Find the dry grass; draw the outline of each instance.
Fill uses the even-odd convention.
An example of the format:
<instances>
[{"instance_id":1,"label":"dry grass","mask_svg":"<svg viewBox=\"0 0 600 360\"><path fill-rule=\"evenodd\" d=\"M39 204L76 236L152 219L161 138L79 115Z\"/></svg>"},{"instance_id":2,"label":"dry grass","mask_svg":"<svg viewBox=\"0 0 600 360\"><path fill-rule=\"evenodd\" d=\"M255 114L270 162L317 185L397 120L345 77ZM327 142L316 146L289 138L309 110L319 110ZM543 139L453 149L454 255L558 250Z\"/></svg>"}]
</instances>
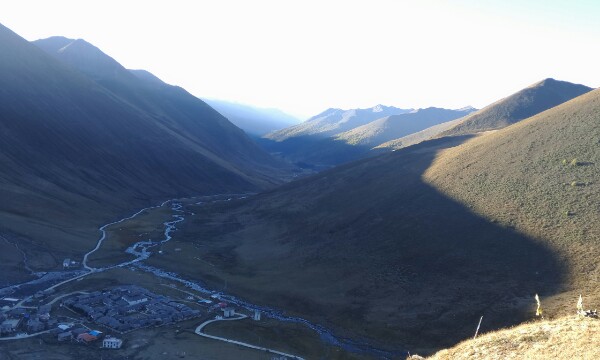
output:
<instances>
[{"instance_id":1,"label":"dry grass","mask_svg":"<svg viewBox=\"0 0 600 360\"><path fill-rule=\"evenodd\" d=\"M440 351L429 358L435 360L458 359L487 359L491 360L518 359L538 360L555 359L600 359L600 349L597 345L597 340L600 333L600 321L595 319L583 318L576 316L569 316L549 321L540 321L521 325L513 328L485 334L474 340L467 340L450 349Z\"/></svg>"}]
</instances>

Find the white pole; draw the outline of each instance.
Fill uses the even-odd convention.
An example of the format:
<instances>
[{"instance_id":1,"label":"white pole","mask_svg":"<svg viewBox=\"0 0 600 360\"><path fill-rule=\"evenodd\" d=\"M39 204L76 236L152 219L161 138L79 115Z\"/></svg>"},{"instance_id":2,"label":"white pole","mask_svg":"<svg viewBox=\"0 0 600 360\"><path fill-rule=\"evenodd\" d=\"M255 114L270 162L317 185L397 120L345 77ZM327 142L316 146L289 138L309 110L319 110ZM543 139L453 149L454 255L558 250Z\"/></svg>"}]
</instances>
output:
<instances>
[{"instance_id":1,"label":"white pole","mask_svg":"<svg viewBox=\"0 0 600 360\"><path fill-rule=\"evenodd\" d=\"M483 317L482 315L479 321L478 326L477 326L475 334L473 339L475 339L477 337L480 327Z\"/></svg>"}]
</instances>

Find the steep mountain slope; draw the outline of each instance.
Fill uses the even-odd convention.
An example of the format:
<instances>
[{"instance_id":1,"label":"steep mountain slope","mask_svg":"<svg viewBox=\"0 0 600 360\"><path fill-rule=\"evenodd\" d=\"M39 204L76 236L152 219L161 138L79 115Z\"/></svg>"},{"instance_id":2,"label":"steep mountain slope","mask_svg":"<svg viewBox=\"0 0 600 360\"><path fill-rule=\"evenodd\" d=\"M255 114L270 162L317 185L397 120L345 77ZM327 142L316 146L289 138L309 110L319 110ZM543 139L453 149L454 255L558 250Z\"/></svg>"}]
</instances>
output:
<instances>
[{"instance_id":1,"label":"steep mountain slope","mask_svg":"<svg viewBox=\"0 0 600 360\"><path fill-rule=\"evenodd\" d=\"M178 271L203 278L217 288L227 282L229 291L258 303L271 305L331 326L343 335L369 339L372 344L425 353L471 336L480 316L484 315L483 332L532 318L532 294L539 293L545 300L546 314L561 314L565 306L572 311L573 291L584 291L595 304L599 294L594 285L599 270L596 259L600 248L600 193L596 182L600 160L600 90L596 90L512 126L465 141L468 136L441 138L333 169L242 201L193 210L197 215L171 247L185 247L191 251L180 257ZM167 268L172 259L159 258L151 260ZM195 239L203 239L199 247Z\"/></svg>"},{"instance_id":2,"label":"steep mountain slope","mask_svg":"<svg viewBox=\"0 0 600 360\"><path fill-rule=\"evenodd\" d=\"M589 294L591 303L598 303L600 295L593 284L600 270L597 264L596 255L600 249L600 227L598 206L600 199L597 180L600 176L600 90L595 90L500 131L482 136L462 146L460 151L451 150L442 154L427 171L424 178L445 194L469 206L479 214L503 226L514 228L531 237L539 239L563 259L570 266L564 289ZM548 314L563 314L563 300L560 296L556 301L556 309L553 300L546 305Z\"/></svg>"},{"instance_id":3,"label":"steep mountain slope","mask_svg":"<svg viewBox=\"0 0 600 360\"><path fill-rule=\"evenodd\" d=\"M585 93L593 89L586 86L548 78L532 85L506 98L500 100L467 117L463 121L452 128L441 133L439 136L472 134L474 133L502 128L537 114Z\"/></svg>"},{"instance_id":4,"label":"steep mountain slope","mask_svg":"<svg viewBox=\"0 0 600 360\"><path fill-rule=\"evenodd\" d=\"M60 37L34 41L36 45L63 62L81 71L115 94L149 114L166 130L175 134L196 147L212 160L226 167L229 162L257 176L262 171L268 173L280 165L261 149L245 134L201 100L193 96L180 87L168 85L149 73L132 72L126 69L113 59L94 46L81 39L73 40ZM64 41L72 41L64 46Z\"/></svg>"},{"instance_id":5,"label":"steep mountain slope","mask_svg":"<svg viewBox=\"0 0 600 360\"><path fill-rule=\"evenodd\" d=\"M406 113L413 109L402 109L378 105L372 108L344 110L331 108L307 120L300 124L268 134L264 138L279 142L296 137L310 136L329 137L368 123L377 119L388 116Z\"/></svg>"},{"instance_id":6,"label":"steep mountain slope","mask_svg":"<svg viewBox=\"0 0 600 360\"><path fill-rule=\"evenodd\" d=\"M208 104L230 120L234 124L251 135L257 136L261 136L274 131L299 124L300 120L277 109L266 109L225 101L209 99L204 99Z\"/></svg>"},{"instance_id":7,"label":"steep mountain slope","mask_svg":"<svg viewBox=\"0 0 600 360\"><path fill-rule=\"evenodd\" d=\"M182 89L169 87L153 90L140 81L133 94L127 92L134 75L124 79L122 70L111 61L100 63L97 80L113 76L103 86L84 74L49 56L37 47L0 25L0 119L0 234L12 240L18 239L21 249L25 250L31 267L38 269L58 265L62 257L87 250L95 239L97 226L127 211L173 197L213 192L244 191L262 189L278 182L276 162L254 144L245 134L200 100L193 98ZM254 164L240 164L246 159ZM258 170L249 170L255 163ZM55 39L58 45L63 39Z\"/></svg>"},{"instance_id":8,"label":"steep mountain slope","mask_svg":"<svg viewBox=\"0 0 600 360\"><path fill-rule=\"evenodd\" d=\"M430 107L431 108L421 109L406 114L394 115L382 118L340 134L336 136L336 140L343 141L350 144L371 147L375 147L385 142L411 134L441 123L463 117L477 109L469 108L454 110Z\"/></svg>"},{"instance_id":9,"label":"steep mountain slope","mask_svg":"<svg viewBox=\"0 0 600 360\"><path fill-rule=\"evenodd\" d=\"M435 138L441 133L453 127L463 121L463 118L457 119L445 122L405 136L388 141L376 146L374 150L379 151L383 151L396 150Z\"/></svg>"}]
</instances>

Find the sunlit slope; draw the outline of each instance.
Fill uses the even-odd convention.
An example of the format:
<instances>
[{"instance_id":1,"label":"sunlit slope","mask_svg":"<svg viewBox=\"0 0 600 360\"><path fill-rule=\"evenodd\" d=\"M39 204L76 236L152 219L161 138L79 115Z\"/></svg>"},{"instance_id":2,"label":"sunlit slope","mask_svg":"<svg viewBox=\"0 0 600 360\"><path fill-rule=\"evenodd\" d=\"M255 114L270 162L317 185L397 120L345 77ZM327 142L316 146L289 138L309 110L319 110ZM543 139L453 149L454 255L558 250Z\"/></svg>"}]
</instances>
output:
<instances>
[{"instance_id":1,"label":"sunlit slope","mask_svg":"<svg viewBox=\"0 0 600 360\"><path fill-rule=\"evenodd\" d=\"M493 360L518 359L538 360L557 359L600 359L600 349L596 343L600 328L600 322L596 319L584 318L569 316L554 320L546 321L539 321L496 332L485 334L473 340L468 340L450 349L440 351L429 359L436 360L449 360L470 359Z\"/></svg>"},{"instance_id":2,"label":"sunlit slope","mask_svg":"<svg viewBox=\"0 0 600 360\"><path fill-rule=\"evenodd\" d=\"M426 140L440 137L479 133L492 130L497 130L537 114L583 94L593 89L586 86L550 79L545 79L507 97L497 101L485 107L462 118L434 126L419 132L395 139L378 146L378 150L399 149Z\"/></svg>"},{"instance_id":3,"label":"sunlit slope","mask_svg":"<svg viewBox=\"0 0 600 360\"><path fill-rule=\"evenodd\" d=\"M461 118L445 122L405 136L388 141L379 145L374 148L376 151L395 150L416 144L437 137L440 133L453 127L464 119Z\"/></svg>"},{"instance_id":4,"label":"sunlit slope","mask_svg":"<svg viewBox=\"0 0 600 360\"><path fill-rule=\"evenodd\" d=\"M484 131L500 129L509 125L530 117L558 105L587 92L593 89L586 86L548 78L532 85L518 92L496 102L470 115L461 122L452 128L441 133L439 136L471 134Z\"/></svg>"},{"instance_id":5,"label":"sunlit slope","mask_svg":"<svg viewBox=\"0 0 600 360\"><path fill-rule=\"evenodd\" d=\"M598 179L600 179L600 90L595 90L536 116L497 132L482 136L459 147L442 153L424 175L424 179L429 183L449 196L467 205L477 213L506 228L514 228L537 239L548 246L563 259L569 270L570 278L564 285L566 290L573 289L596 296L597 290L594 286L599 271L596 253L600 250L600 195Z\"/></svg>"}]
</instances>

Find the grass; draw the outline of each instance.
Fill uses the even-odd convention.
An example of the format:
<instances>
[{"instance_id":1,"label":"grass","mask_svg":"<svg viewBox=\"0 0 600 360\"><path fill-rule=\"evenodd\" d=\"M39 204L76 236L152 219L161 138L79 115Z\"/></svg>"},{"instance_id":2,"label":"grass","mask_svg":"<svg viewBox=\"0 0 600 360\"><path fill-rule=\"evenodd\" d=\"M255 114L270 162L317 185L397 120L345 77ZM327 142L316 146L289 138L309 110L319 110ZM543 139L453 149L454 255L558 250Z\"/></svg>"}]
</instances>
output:
<instances>
[{"instance_id":1,"label":"grass","mask_svg":"<svg viewBox=\"0 0 600 360\"><path fill-rule=\"evenodd\" d=\"M223 288L253 302L277 307L333 328L338 334L367 339L376 346L427 354L472 336L479 317L484 314L483 333L530 319L536 309L531 296L539 291L547 315L558 316L572 313L573 293L584 292L593 300L599 299L597 255L600 251L600 219L597 209L600 193L595 182L585 186L568 186L574 179L598 179L599 137L600 92L595 91L512 126L471 139L449 138L427 142L382 156L349 164L284 186L243 201L193 209L194 213L170 246L181 247L187 243L186 256L153 258L157 265L201 278L216 288ZM562 159L586 159L582 166L561 166Z\"/></svg>"},{"instance_id":2,"label":"grass","mask_svg":"<svg viewBox=\"0 0 600 360\"><path fill-rule=\"evenodd\" d=\"M499 331L487 333L474 340L468 340L459 344L452 348L440 351L428 359L434 360L459 359L480 359L484 360L523 359L537 360L554 359L595 359L600 358L600 349L597 345L597 338L600 333L600 322L596 319L584 318L576 316L567 316L558 319L538 321Z\"/></svg>"}]
</instances>

